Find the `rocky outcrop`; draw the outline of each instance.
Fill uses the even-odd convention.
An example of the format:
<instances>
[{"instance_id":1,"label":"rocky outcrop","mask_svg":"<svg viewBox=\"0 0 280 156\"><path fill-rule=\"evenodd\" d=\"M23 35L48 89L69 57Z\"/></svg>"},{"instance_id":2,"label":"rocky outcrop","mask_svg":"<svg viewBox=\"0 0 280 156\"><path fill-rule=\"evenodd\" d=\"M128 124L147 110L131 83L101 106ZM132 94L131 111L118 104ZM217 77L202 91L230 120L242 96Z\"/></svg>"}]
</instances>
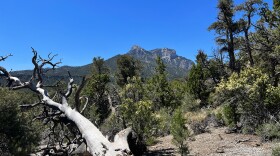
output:
<instances>
[{"instance_id":1,"label":"rocky outcrop","mask_svg":"<svg viewBox=\"0 0 280 156\"><path fill-rule=\"evenodd\" d=\"M189 70L192 66L194 64L193 61L190 60L176 54L176 52L174 49L164 48L160 48L152 50L149 51L144 49L139 46L135 45L134 47L133 45L131 49L127 54L132 56L137 59L146 63L150 63L155 61L155 60L158 56L165 62L167 66L179 68L186 70Z\"/></svg>"}]
</instances>

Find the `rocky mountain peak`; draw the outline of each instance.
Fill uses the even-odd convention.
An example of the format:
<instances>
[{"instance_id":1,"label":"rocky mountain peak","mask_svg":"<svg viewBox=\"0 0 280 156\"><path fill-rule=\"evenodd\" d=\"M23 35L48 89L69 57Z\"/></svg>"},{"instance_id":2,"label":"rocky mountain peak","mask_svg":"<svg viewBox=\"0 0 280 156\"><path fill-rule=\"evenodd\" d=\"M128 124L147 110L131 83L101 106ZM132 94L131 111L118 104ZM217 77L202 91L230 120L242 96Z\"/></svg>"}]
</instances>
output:
<instances>
[{"instance_id":1,"label":"rocky mountain peak","mask_svg":"<svg viewBox=\"0 0 280 156\"><path fill-rule=\"evenodd\" d=\"M131 47L130 51L136 52L147 51L141 47L137 45L135 45Z\"/></svg>"},{"instance_id":2,"label":"rocky mountain peak","mask_svg":"<svg viewBox=\"0 0 280 156\"><path fill-rule=\"evenodd\" d=\"M186 70L189 70L193 64L193 62L192 61L185 58L177 55L175 50L174 49L164 48L159 48L152 50L148 51L137 45L133 45L131 49L127 54L139 60L148 64L154 62L158 56L166 63L170 66Z\"/></svg>"},{"instance_id":3,"label":"rocky mountain peak","mask_svg":"<svg viewBox=\"0 0 280 156\"><path fill-rule=\"evenodd\" d=\"M149 51L147 51L141 47L137 45L133 45L135 46L132 46L129 52L128 53L128 54L137 55L147 55L145 54Z\"/></svg>"},{"instance_id":4,"label":"rocky mountain peak","mask_svg":"<svg viewBox=\"0 0 280 156\"><path fill-rule=\"evenodd\" d=\"M155 49L151 51L153 54L159 56L163 59L165 59L169 60L174 59L178 57L175 50L173 49L165 48L161 48L159 49Z\"/></svg>"},{"instance_id":5,"label":"rocky mountain peak","mask_svg":"<svg viewBox=\"0 0 280 156\"><path fill-rule=\"evenodd\" d=\"M131 48L131 50L141 50L142 48L141 47L137 45L133 45Z\"/></svg>"}]
</instances>

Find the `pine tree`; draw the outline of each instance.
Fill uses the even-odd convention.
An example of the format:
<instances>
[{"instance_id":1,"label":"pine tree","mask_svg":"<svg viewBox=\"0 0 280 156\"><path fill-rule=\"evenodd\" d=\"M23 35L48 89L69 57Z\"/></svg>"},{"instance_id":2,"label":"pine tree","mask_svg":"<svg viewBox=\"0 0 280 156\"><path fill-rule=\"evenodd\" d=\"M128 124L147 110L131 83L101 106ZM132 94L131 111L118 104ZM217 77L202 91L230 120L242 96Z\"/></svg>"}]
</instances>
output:
<instances>
[{"instance_id":1,"label":"pine tree","mask_svg":"<svg viewBox=\"0 0 280 156\"><path fill-rule=\"evenodd\" d=\"M97 121L95 121L99 124L100 124L106 119L110 112L107 91L108 90L107 86L110 81L108 68L106 67L104 59L103 59L99 57L94 57L93 61L92 70L91 76L87 84L86 90L85 93L89 96L91 104L93 105L91 111L94 111L92 112L88 112L91 116L94 115L94 117L98 117Z\"/></svg>"},{"instance_id":2,"label":"pine tree","mask_svg":"<svg viewBox=\"0 0 280 156\"><path fill-rule=\"evenodd\" d=\"M187 155L189 153L188 148L186 144L186 140L188 136L189 138L190 133L187 127L185 126L186 120L183 115L183 113L181 109L179 108L175 110L172 120L171 125L171 133L173 136L173 143L179 147L179 151L182 156L185 155Z\"/></svg>"},{"instance_id":3,"label":"pine tree","mask_svg":"<svg viewBox=\"0 0 280 156\"><path fill-rule=\"evenodd\" d=\"M235 43L235 36L237 32L238 34L238 27L237 22L234 21L234 13L235 13L234 9L234 5L232 0L219 0L217 8L219 9L218 17L218 21L214 22L208 29L211 30L215 30L215 32L219 35L216 39L217 44L221 45L222 46L221 51L226 52L228 52L229 60L229 67L232 71L236 71L238 70L236 64L235 52L236 48Z\"/></svg>"},{"instance_id":4,"label":"pine tree","mask_svg":"<svg viewBox=\"0 0 280 156\"><path fill-rule=\"evenodd\" d=\"M121 55L117 60L117 66L118 70L116 74L116 78L117 84L121 87L128 83L128 79L129 77L132 78L134 76L139 76L140 65L139 61L136 60L132 57L128 55Z\"/></svg>"},{"instance_id":5,"label":"pine tree","mask_svg":"<svg viewBox=\"0 0 280 156\"><path fill-rule=\"evenodd\" d=\"M169 82L168 82L166 70L166 67L163 61L159 56L156 60L157 66L155 75L150 79L148 87L148 95L152 100L154 104L154 108L157 110L161 108L162 107L170 107L174 109L178 106L179 103L175 97Z\"/></svg>"}]
</instances>

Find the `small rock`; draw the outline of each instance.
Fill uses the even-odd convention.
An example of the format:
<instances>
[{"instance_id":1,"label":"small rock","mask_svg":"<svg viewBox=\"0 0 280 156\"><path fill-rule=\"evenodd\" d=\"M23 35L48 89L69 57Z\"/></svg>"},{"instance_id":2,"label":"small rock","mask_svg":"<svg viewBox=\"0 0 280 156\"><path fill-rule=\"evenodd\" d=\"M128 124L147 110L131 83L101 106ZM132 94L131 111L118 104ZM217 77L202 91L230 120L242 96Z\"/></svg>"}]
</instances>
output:
<instances>
[{"instance_id":1,"label":"small rock","mask_svg":"<svg viewBox=\"0 0 280 156\"><path fill-rule=\"evenodd\" d=\"M216 151L216 153L224 153L224 149L220 148L219 147Z\"/></svg>"},{"instance_id":2,"label":"small rock","mask_svg":"<svg viewBox=\"0 0 280 156\"><path fill-rule=\"evenodd\" d=\"M196 141L195 137L190 137L189 140L192 141Z\"/></svg>"},{"instance_id":3,"label":"small rock","mask_svg":"<svg viewBox=\"0 0 280 156\"><path fill-rule=\"evenodd\" d=\"M254 146L252 147L258 147L262 145L260 143L256 143L252 145Z\"/></svg>"}]
</instances>

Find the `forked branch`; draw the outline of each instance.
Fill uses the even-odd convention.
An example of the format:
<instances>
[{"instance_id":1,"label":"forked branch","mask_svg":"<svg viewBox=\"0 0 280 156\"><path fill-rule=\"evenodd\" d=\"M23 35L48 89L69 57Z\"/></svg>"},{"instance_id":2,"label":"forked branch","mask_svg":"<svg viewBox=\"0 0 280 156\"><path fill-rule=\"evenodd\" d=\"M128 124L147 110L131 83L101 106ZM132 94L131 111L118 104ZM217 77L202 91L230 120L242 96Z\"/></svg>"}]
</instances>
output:
<instances>
[{"instance_id":1,"label":"forked branch","mask_svg":"<svg viewBox=\"0 0 280 156\"><path fill-rule=\"evenodd\" d=\"M14 56L11 54L9 54L5 56L0 56L0 61L4 61L10 56Z\"/></svg>"}]
</instances>

